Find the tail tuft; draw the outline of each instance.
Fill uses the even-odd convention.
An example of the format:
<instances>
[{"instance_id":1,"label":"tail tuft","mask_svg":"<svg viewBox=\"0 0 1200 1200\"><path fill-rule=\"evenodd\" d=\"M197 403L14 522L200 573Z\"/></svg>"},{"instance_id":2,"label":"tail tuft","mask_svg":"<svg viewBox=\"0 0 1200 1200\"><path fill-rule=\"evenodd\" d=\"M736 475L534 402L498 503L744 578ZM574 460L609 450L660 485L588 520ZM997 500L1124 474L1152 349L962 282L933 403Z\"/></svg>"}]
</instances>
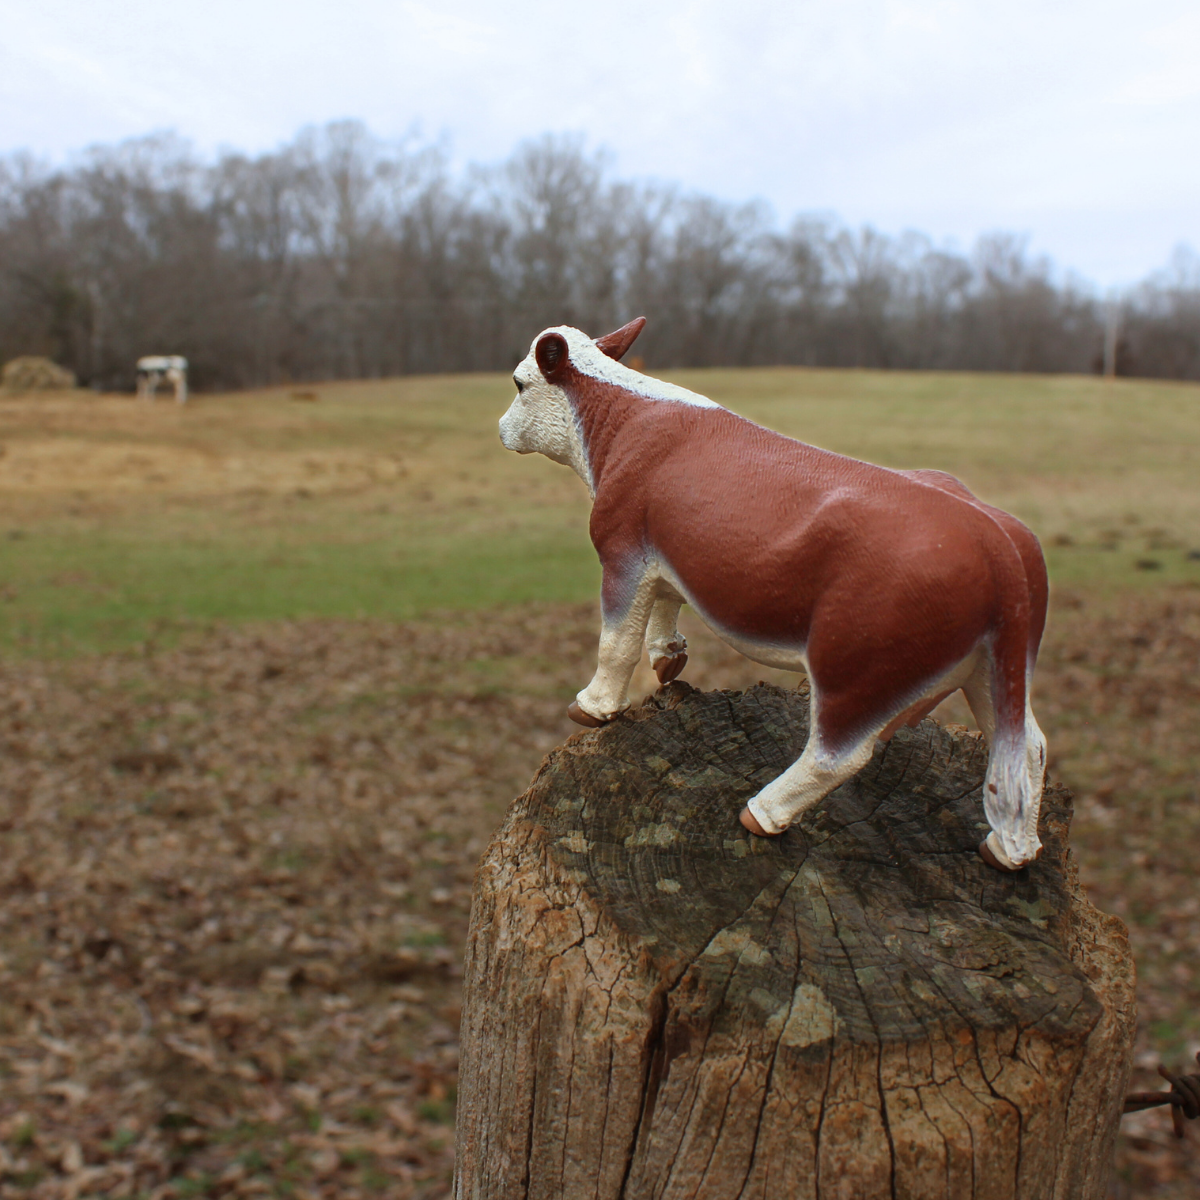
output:
<instances>
[{"instance_id":1,"label":"tail tuft","mask_svg":"<svg viewBox=\"0 0 1200 1200\"><path fill-rule=\"evenodd\" d=\"M1016 866L1021 866L1036 859L1041 847L1037 832L1037 824L1041 798L1041 774L1031 769L1027 731L1022 727L1016 737L1011 730L998 732L993 745L984 786L984 808L989 824L994 832L1007 859ZM1044 757L1044 744L1038 732L1037 756Z\"/></svg>"}]
</instances>

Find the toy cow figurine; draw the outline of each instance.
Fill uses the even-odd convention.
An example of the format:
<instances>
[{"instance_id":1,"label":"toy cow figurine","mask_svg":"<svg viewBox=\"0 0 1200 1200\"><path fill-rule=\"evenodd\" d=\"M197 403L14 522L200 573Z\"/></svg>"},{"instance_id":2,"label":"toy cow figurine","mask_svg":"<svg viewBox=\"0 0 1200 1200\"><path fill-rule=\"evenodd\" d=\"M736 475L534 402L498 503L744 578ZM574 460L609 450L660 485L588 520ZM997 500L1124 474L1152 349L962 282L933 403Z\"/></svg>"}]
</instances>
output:
<instances>
[{"instance_id":1,"label":"toy cow figurine","mask_svg":"<svg viewBox=\"0 0 1200 1200\"><path fill-rule=\"evenodd\" d=\"M961 687L991 748L983 801L991 830L978 852L997 869L1016 870L1036 858L1046 744L1029 705L1029 688L1047 608L1047 577L1038 539L1017 519L978 500L956 478L938 471L897 471L843 457L765 429L688 390L639 374L619 362L646 323L642 317L597 340L567 326L540 333L513 375L518 394L498 425L504 446L520 453L538 452L577 471L593 496L590 531L602 565L602 625L597 672L568 710L581 725L601 726L626 708L628 686L645 642L660 682L676 678L688 657L675 621L685 601L720 638L759 664L807 673L811 686L811 732L801 758L749 800L740 821L756 835L778 834L869 761L877 740L923 718L943 699Z\"/></svg>"}]
</instances>

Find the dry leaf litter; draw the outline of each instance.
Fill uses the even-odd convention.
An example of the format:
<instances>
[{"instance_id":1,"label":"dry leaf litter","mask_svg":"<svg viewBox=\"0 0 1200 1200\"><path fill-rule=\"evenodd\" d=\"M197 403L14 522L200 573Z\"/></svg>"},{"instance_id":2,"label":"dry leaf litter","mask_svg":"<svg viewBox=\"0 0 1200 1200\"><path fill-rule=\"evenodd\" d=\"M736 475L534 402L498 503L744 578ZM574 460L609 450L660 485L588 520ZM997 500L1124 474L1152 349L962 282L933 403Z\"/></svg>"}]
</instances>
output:
<instances>
[{"instance_id":1,"label":"dry leaf litter","mask_svg":"<svg viewBox=\"0 0 1200 1200\"><path fill-rule=\"evenodd\" d=\"M462 948L474 867L507 802L524 788L542 755L572 731L562 710L594 664L597 619L591 607L544 606L415 622L306 622L215 629L177 646L64 662L0 663L0 1198L252 1196L446 1198L451 1178ZM1159 1047L1180 1061L1200 1044L1200 890L1193 865L1200 825L1200 592L1177 590L1096 607L1060 596L1038 679L1038 710L1053 750L1052 772L1077 790L1075 842L1094 902L1128 921L1140 971L1141 1032L1133 1087L1155 1088ZM1125 1118L1112 1197L1200 1195L1200 1137L1176 1142L1164 1109ZM686 676L695 686L747 686L765 673L691 627L693 659Z\"/></svg>"}]
</instances>

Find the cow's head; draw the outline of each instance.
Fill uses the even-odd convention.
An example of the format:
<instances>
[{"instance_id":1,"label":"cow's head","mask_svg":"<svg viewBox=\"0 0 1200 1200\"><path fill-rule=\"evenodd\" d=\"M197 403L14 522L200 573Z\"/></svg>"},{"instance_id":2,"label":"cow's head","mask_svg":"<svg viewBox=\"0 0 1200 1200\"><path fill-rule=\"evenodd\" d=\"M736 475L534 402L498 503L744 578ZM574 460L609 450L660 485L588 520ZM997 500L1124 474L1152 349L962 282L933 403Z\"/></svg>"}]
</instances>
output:
<instances>
[{"instance_id":1,"label":"cow's head","mask_svg":"<svg viewBox=\"0 0 1200 1200\"><path fill-rule=\"evenodd\" d=\"M564 385L571 374L603 375L602 363L622 358L643 327L646 319L640 317L611 333L594 341L579 330L566 326L551 328L536 337L527 356L513 374L518 393L499 423L500 438L505 447L519 453L538 452L577 471L587 482L589 473L582 437Z\"/></svg>"}]
</instances>

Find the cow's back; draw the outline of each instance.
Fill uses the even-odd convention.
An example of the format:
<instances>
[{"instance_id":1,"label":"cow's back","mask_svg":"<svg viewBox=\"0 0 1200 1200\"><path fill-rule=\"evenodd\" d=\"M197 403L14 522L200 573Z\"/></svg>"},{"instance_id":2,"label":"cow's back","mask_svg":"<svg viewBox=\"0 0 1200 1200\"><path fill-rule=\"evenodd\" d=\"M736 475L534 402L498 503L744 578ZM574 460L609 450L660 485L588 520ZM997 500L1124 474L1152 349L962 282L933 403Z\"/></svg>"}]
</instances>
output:
<instances>
[{"instance_id":1,"label":"cow's back","mask_svg":"<svg viewBox=\"0 0 1200 1200\"><path fill-rule=\"evenodd\" d=\"M901 605L915 612L959 606L961 621L976 637L994 602L997 558L1011 569L1011 546L997 523L978 505L898 472L838 455L777 434L721 408L703 409L656 403L630 415L609 451L593 511L593 535L604 558L653 555L699 609L724 628L750 638L795 645L807 644L814 618L824 611L856 612L868 623Z\"/></svg>"}]
</instances>

